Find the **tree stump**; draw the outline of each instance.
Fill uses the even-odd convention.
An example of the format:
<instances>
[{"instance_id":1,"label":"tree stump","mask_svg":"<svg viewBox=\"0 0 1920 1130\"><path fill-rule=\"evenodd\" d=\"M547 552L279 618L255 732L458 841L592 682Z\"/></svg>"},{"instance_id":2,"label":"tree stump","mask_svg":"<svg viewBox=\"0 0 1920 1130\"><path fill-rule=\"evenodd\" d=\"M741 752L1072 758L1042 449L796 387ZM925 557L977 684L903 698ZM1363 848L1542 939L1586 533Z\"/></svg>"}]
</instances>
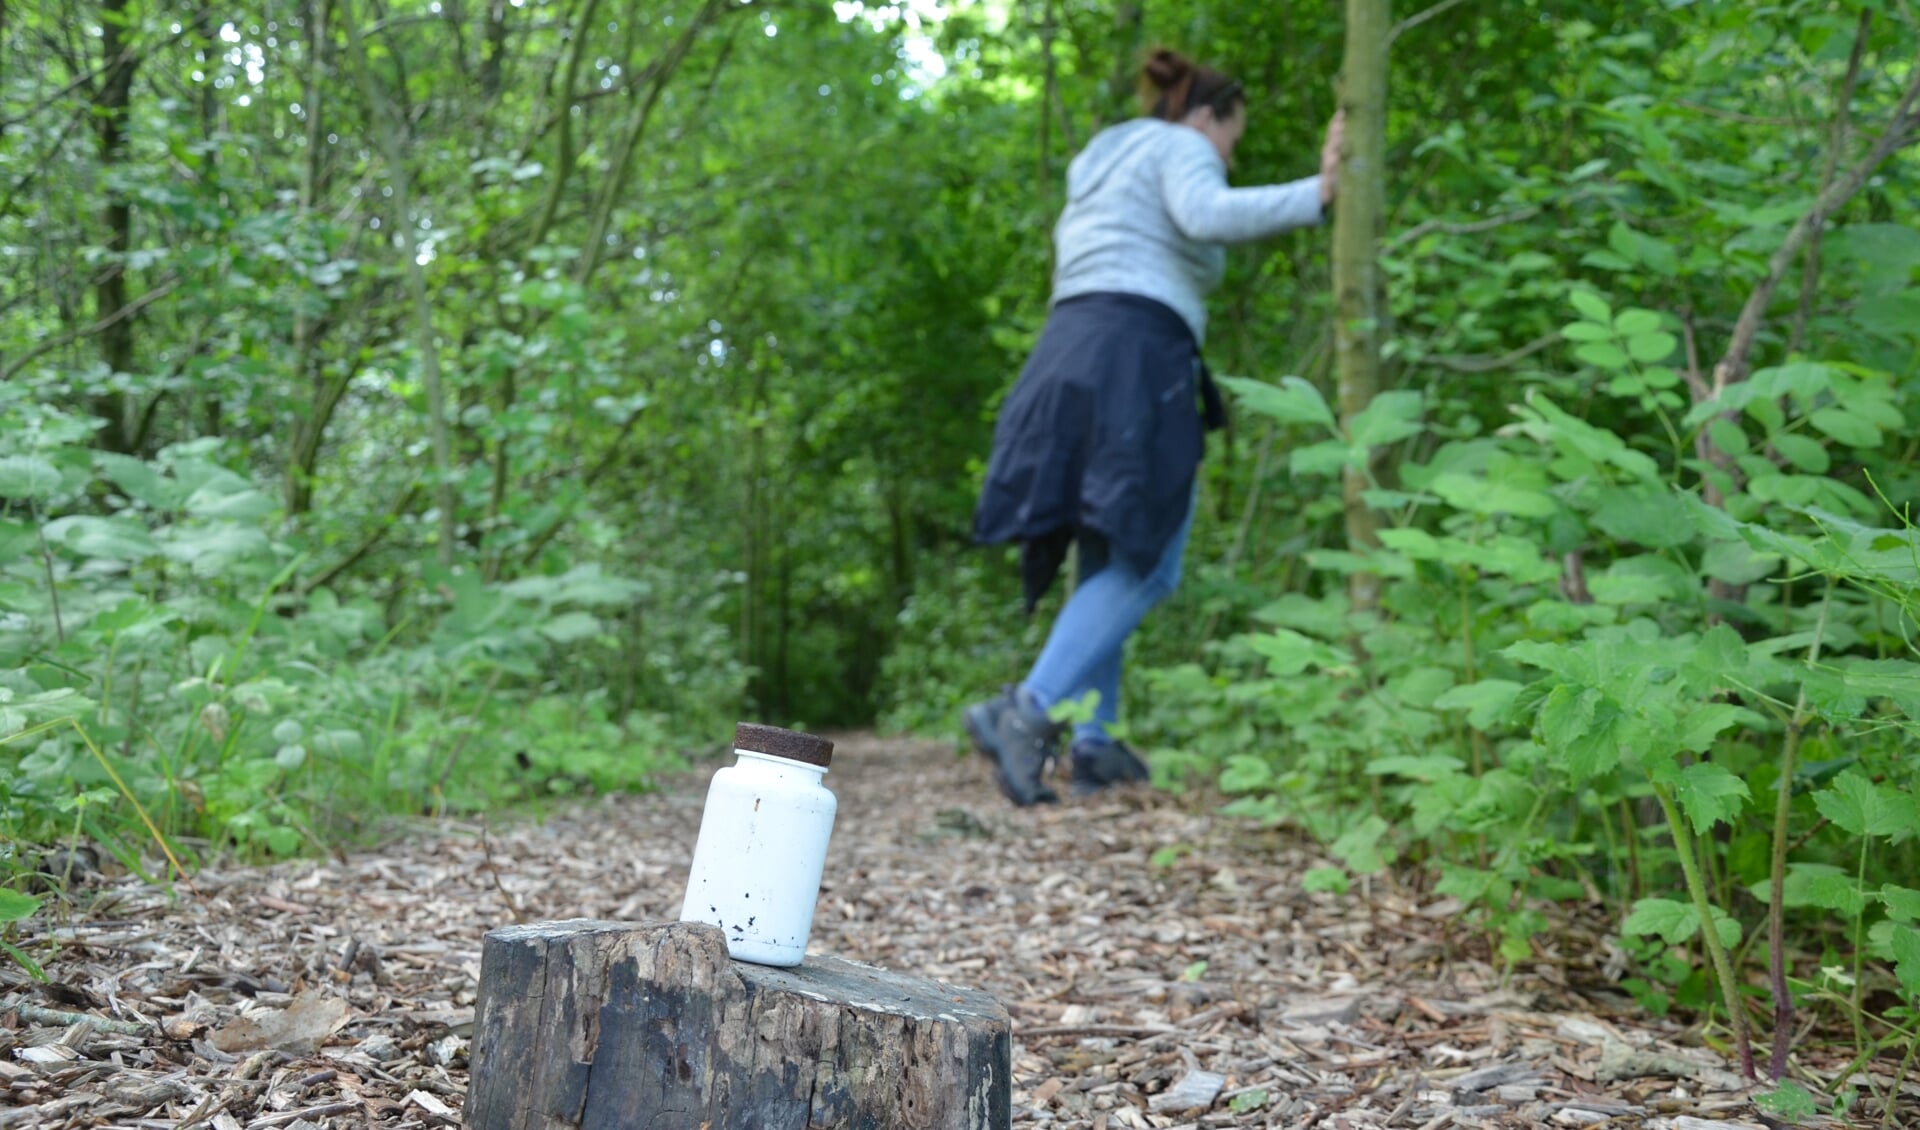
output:
<instances>
[{"instance_id":1,"label":"tree stump","mask_svg":"<svg viewBox=\"0 0 1920 1130\"><path fill-rule=\"evenodd\" d=\"M1010 1021L991 996L831 957L809 957L797 968L774 968L732 961L720 929L698 923L636 924L574 920L494 929L484 939L466 1122L476 1130L801 1130L842 1126L883 1130L1003 1130L1010 1122Z\"/></svg>"}]
</instances>

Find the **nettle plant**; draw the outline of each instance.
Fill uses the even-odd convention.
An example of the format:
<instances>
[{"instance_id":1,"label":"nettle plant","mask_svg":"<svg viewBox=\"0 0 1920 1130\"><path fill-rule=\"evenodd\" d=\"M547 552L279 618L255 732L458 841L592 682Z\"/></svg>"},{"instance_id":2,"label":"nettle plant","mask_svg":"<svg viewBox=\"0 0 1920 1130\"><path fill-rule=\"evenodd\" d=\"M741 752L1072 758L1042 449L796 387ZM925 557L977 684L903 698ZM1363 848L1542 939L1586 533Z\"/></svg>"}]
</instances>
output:
<instances>
[{"instance_id":1,"label":"nettle plant","mask_svg":"<svg viewBox=\"0 0 1920 1130\"><path fill-rule=\"evenodd\" d=\"M232 465L216 440L169 446L150 461L92 451L93 423L23 399L0 400L0 839L27 844L79 837L99 843L131 869L144 869L148 846L181 868L180 836L234 847L247 856L287 855L367 831L382 818L576 789L645 787L683 736L665 714L607 693L610 671L642 684L654 668L722 671L669 653L684 645L695 657L713 645L691 628L654 633L643 653L620 622L656 607L663 591L584 562L564 572L484 584L477 573L425 566L396 623L376 601L308 580L316 571L281 524L279 505ZM738 695L737 678L679 680L682 701L721 705Z\"/></svg>"},{"instance_id":2,"label":"nettle plant","mask_svg":"<svg viewBox=\"0 0 1920 1130\"><path fill-rule=\"evenodd\" d=\"M1652 1007L1716 1005L1749 1069L1749 1015L1771 996L1772 1030L1787 1032L1796 998L1840 1005L1866 1056L1890 1041L1913 1041L1920 1021L1920 534L1876 492L1864 458L1902 423L1896 382L1859 365L1800 362L1761 371L1694 404L1670 360L1681 346L1670 320L1652 310L1614 311L1598 295L1576 290L1566 334L1581 361L1601 370L1607 396L1589 418L1635 416L1656 423L1659 439L1640 446L1529 389L1498 434L1438 440L1427 459L1400 465L1393 490L1375 486L1366 499L1392 520L1375 551L1310 553L1321 595L1287 594L1260 613L1272 626L1222 649L1222 670L1256 673L1232 689L1252 709L1219 706L1224 677L1182 668L1159 676L1162 696L1214 694L1216 709L1228 709L1244 729L1220 776L1233 812L1299 823L1344 865L1311 881L1323 890L1408 855L1437 872L1436 890L1478 915L1507 959L1530 954L1541 899L1606 899L1636 964L1626 985ZM1367 468L1369 450L1430 429L1419 393L1387 394L1342 429L1312 384L1229 380L1242 406L1327 436L1292 453L1295 475ZM1379 609L1354 612L1345 595L1344 574L1365 571L1384 579ZM1765 987L1747 974L1755 953L1765 953L1771 974ZM1785 1040L1775 1040L1775 1075L1785 1069Z\"/></svg>"}]
</instances>

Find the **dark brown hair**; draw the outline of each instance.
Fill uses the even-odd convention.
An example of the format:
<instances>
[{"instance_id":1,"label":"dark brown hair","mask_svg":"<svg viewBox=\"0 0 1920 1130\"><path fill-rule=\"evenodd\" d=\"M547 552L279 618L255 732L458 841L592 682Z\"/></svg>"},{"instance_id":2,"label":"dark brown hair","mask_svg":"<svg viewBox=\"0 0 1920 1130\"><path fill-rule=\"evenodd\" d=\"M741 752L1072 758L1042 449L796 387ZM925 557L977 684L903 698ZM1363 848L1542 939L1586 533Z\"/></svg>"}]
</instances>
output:
<instances>
[{"instance_id":1,"label":"dark brown hair","mask_svg":"<svg viewBox=\"0 0 1920 1130\"><path fill-rule=\"evenodd\" d=\"M1199 64L1170 49L1162 47L1152 51L1143 65L1140 84L1140 95L1143 111L1150 116L1169 121L1180 121L1191 111L1203 106L1210 107L1219 118L1231 117L1245 101L1244 89L1240 82L1221 72Z\"/></svg>"}]
</instances>

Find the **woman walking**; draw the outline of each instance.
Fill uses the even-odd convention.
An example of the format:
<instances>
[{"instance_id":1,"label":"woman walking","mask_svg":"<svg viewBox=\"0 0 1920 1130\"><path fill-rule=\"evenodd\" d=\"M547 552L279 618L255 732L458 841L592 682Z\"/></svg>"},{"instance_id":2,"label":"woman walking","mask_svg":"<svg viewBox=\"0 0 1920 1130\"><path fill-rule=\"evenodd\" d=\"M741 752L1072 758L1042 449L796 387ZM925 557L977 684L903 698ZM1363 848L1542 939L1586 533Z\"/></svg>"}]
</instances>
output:
<instances>
[{"instance_id":1,"label":"woman walking","mask_svg":"<svg viewBox=\"0 0 1920 1130\"><path fill-rule=\"evenodd\" d=\"M1145 763L1107 732L1117 719L1124 643L1146 613L1178 585L1205 433L1226 422L1220 397L1199 356L1206 329L1205 297L1224 273L1224 246L1320 223L1334 194L1341 119L1329 124L1318 175L1278 186L1231 188L1225 175L1247 123L1244 88L1222 73L1163 48L1148 58L1140 83L1146 116L1099 132L1069 166L1067 204L1054 230L1056 261L1049 316L1033 353L997 418L992 455L974 521L980 544L1020 543L1028 613L1052 584L1071 544L1077 546L1078 582L1025 681L964 713L975 748L994 761L998 786L1018 806L1058 799L1044 779L1062 736L1048 708L1095 690L1099 696L1093 720L1074 728L1070 750L1074 796L1148 777Z\"/></svg>"}]
</instances>

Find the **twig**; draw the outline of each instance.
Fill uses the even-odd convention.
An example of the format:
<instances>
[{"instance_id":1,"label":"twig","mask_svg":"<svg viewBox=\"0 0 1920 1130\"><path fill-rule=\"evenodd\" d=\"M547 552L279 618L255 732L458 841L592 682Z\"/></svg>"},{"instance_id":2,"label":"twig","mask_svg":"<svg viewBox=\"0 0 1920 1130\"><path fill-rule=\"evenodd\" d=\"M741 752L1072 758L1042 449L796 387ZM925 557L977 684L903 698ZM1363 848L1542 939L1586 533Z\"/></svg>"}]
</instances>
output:
<instances>
[{"instance_id":1,"label":"twig","mask_svg":"<svg viewBox=\"0 0 1920 1130\"><path fill-rule=\"evenodd\" d=\"M52 616L55 624L58 641L63 647L66 641L53 561L44 532L44 524L39 522L36 514L36 533L48 582Z\"/></svg>"},{"instance_id":2,"label":"twig","mask_svg":"<svg viewBox=\"0 0 1920 1130\"><path fill-rule=\"evenodd\" d=\"M259 1130L286 1125L303 1120L310 1120L337 1115L354 1113L363 1109L363 1103L355 1102L338 1102L303 1110L287 1111L259 1118L247 1124L247 1130Z\"/></svg>"},{"instance_id":3,"label":"twig","mask_svg":"<svg viewBox=\"0 0 1920 1130\"><path fill-rule=\"evenodd\" d=\"M1862 8L1855 38L1833 118L1827 155L1823 167L1820 189L1822 194L1831 186L1846 142L1851 100L1857 83L1872 17L1872 8ZM1789 357L1796 353L1803 341L1812 310L1813 300L1821 265L1822 226L1815 229L1808 244L1803 266L1801 290L1786 352Z\"/></svg>"},{"instance_id":4,"label":"twig","mask_svg":"<svg viewBox=\"0 0 1920 1130\"><path fill-rule=\"evenodd\" d=\"M492 855L484 817L482 817L481 830L481 838L486 868L497 890L516 924L524 924L527 920L517 902L505 887Z\"/></svg>"},{"instance_id":5,"label":"twig","mask_svg":"<svg viewBox=\"0 0 1920 1130\"><path fill-rule=\"evenodd\" d=\"M1431 355L1417 359L1416 364L1429 364L1454 371L1468 374L1491 372L1509 367L1563 340L1560 331L1556 331L1505 354L1496 356L1461 356Z\"/></svg>"},{"instance_id":6,"label":"twig","mask_svg":"<svg viewBox=\"0 0 1920 1130\"><path fill-rule=\"evenodd\" d=\"M1436 219L1427 220L1408 229L1386 242L1382 249L1383 254L1433 233L1453 235L1475 234L1533 218L1545 210L1543 206L1533 206L1481 220L1465 222L1449 222Z\"/></svg>"},{"instance_id":7,"label":"twig","mask_svg":"<svg viewBox=\"0 0 1920 1130\"><path fill-rule=\"evenodd\" d=\"M1062 1025L1020 1029L1018 1035L1023 1038L1034 1038L1052 1036L1107 1036L1125 1038L1143 1038L1179 1034L1180 1029L1169 1027L1156 1027L1094 1024L1090 1025Z\"/></svg>"},{"instance_id":8,"label":"twig","mask_svg":"<svg viewBox=\"0 0 1920 1130\"><path fill-rule=\"evenodd\" d=\"M216 1094L210 1094L176 1126L176 1130L186 1130L210 1119L224 1109L234 1096L232 1091L223 1091Z\"/></svg>"},{"instance_id":9,"label":"twig","mask_svg":"<svg viewBox=\"0 0 1920 1130\"><path fill-rule=\"evenodd\" d=\"M1766 117L1756 116L1710 106L1686 100L1676 100L1677 105L1713 117L1752 125L1771 126L1795 126L1800 124L1796 118Z\"/></svg>"},{"instance_id":10,"label":"twig","mask_svg":"<svg viewBox=\"0 0 1920 1130\"><path fill-rule=\"evenodd\" d=\"M1914 68L1912 76L1882 135L1866 156L1826 189L1789 232L1769 261L1767 273L1751 294L1738 319L1731 342L1721 362L1715 368L1715 391L1744 379L1753 346L1776 287L1799 251L1828 217L1847 203L1862 188L1871 172L1905 142L1918 121L1913 112L1916 101L1920 99L1920 68Z\"/></svg>"},{"instance_id":11,"label":"twig","mask_svg":"<svg viewBox=\"0 0 1920 1130\"><path fill-rule=\"evenodd\" d=\"M138 313L147 306L168 294L179 285L180 280L176 277L148 291L108 316L88 325L51 338L30 350L0 371L0 383L9 380L30 363L49 352L106 329Z\"/></svg>"},{"instance_id":12,"label":"twig","mask_svg":"<svg viewBox=\"0 0 1920 1130\"><path fill-rule=\"evenodd\" d=\"M419 490L417 479L400 498L389 513L385 522L377 528L350 554L316 579L302 586L303 593L310 593L327 585L354 566L374 549L410 507Z\"/></svg>"},{"instance_id":13,"label":"twig","mask_svg":"<svg viewBox=\"0 0 1920 1130\"><path fill-rule=\"evenodd\" d=\"M153 1036L154 1028L150 1025L99 1017L83 1013L51 1009L16 1000L9 1003L1 1011L14 1011L25 1023L52 1026L69 1026L84 1022L102 1031L131 1036Z\"/></svg>"},{"instance_id":14,"label":"twig","mask_svg":"<svg viewBox=\"0 0 1920 1130\"><path fill-rule=\"evenodd\" d=\"M1441 2L1392 26L1387 33L1386 40L1389 47L1402 34L1462 4L1466 0L1441 0Z\"/></svg>"}]
</instances>

